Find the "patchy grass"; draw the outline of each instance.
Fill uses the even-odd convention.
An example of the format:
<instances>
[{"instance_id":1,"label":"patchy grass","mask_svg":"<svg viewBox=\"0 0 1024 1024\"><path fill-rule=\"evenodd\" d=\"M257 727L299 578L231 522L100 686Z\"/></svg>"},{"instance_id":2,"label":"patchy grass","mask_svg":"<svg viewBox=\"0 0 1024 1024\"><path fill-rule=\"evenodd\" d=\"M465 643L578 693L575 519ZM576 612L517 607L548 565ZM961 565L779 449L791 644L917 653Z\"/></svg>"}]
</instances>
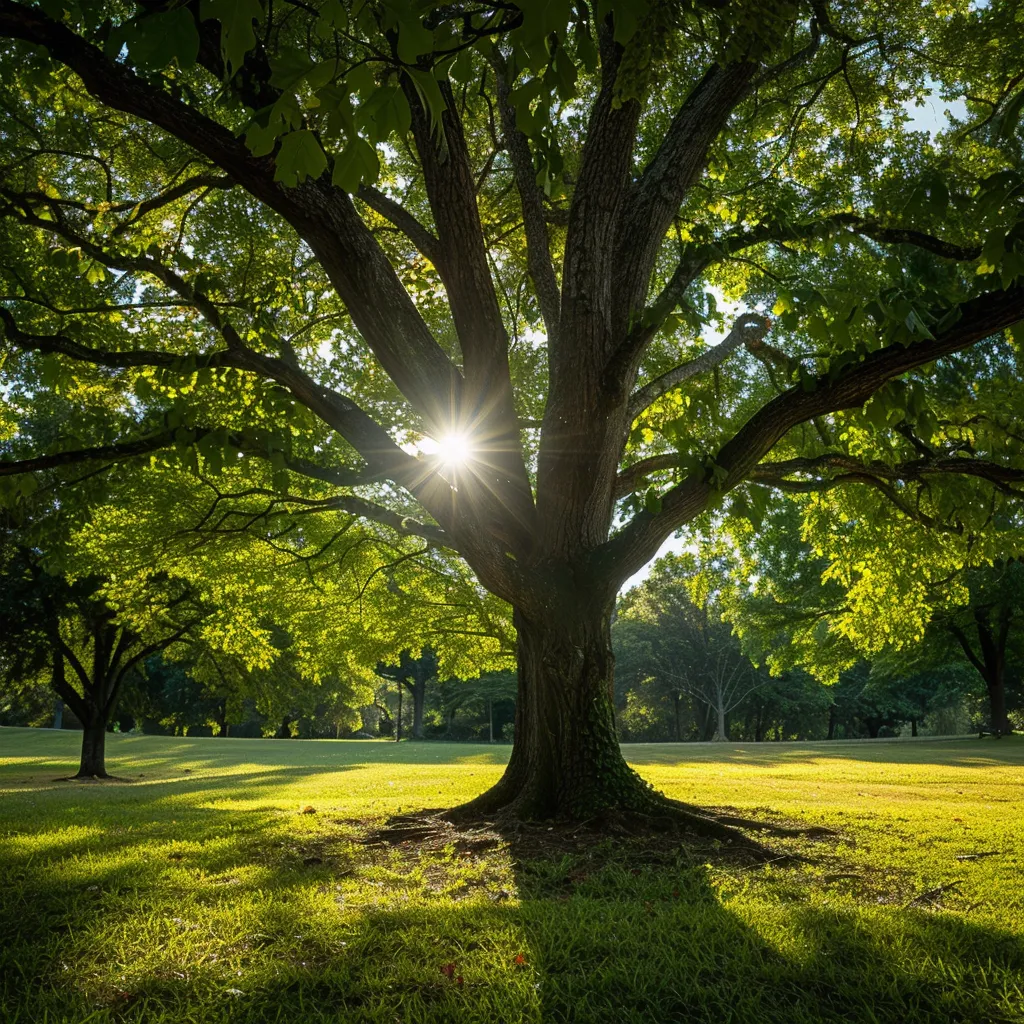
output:
<instances>
[{"instance_id":1,"label":"patchy grass","mask_svg":"<svg viewBox=\"0 0 1024 1024\"><path fill-rule=\"evenodd\" d=\"M1024 742L1018 739L896 743L628 746L625 754L646 778L678 799L832 827L843 838L825 843L768 842L810 856L810 862L749 867L704 851L595 840L569 854L529 858L505 841L367 846L363 838L388 814L463 801L497 779L508 749L458 745L110 737L109 766L124 783L54 783L77 759L75 734L3 728L0 732L0 1021L14 1022L233 1022L638 1022L1024 1022Z\"/></svg>"}]
</instances>

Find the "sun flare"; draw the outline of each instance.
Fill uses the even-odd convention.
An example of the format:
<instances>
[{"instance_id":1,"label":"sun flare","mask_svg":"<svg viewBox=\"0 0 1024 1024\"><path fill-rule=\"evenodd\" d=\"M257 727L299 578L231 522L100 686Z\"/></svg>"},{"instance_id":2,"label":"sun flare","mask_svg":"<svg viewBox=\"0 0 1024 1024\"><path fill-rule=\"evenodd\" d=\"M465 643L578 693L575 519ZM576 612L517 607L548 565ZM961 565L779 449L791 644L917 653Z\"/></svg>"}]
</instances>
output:
<instances>
[{"instance_id":1,"label":"sun flare","mask_svg":"<svg viewBox=\"0 0 1024 1024\"><path fill-rule=\"evenodd\" d=\"M445 465L456 467L466 464L473 456L473 447L468 436L462 433L453 433L438 439L437 444L437 455Z\"/></svg>"}]
</instances>

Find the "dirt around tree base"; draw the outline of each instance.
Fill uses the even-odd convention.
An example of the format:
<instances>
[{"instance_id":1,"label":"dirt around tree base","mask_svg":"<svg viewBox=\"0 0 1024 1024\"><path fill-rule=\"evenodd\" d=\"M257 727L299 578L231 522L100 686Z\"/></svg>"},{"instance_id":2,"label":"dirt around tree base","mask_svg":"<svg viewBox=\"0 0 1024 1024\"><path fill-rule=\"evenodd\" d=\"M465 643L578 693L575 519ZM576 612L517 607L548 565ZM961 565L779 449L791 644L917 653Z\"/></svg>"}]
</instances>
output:
<instances>
[{"instance_id":1,"label":"dirt around tree base","mask_svg":"<svg viewBox=\"0 0 1024 1024\"><path fill-rule=\"evenodd\" d=\"M479 853L505 845L517 860L532 860L579 854L601 844L617 848L629 847L648 855L691 855L693 859L738 862L752 864L806 860L803 854L772 848L747 832L787 839L827 839L839 837L828 829L785 824L775 821L743 817L666 800L652 813L611 809L584 821L526 821L495 815L470 818L461 811L434 809L394 817L365 835L364 842L372 846L412 847L435 850L451 847L460 852Z\"/></svg>"}]
</instances>

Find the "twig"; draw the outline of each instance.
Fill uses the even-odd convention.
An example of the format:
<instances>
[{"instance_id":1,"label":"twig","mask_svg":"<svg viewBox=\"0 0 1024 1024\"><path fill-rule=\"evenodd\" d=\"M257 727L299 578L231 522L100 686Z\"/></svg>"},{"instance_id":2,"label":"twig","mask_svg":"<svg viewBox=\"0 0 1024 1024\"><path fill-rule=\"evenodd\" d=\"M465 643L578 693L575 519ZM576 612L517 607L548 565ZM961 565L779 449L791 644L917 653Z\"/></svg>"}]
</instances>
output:
<instances>
[{"instance_id":1,"label":"twig","mask_svg":"<svg viewBox=\"0 0 1024 1024\"><path fill-rule=\"evenodd\" d=\"M924 901L928 901L934 903L935 899L946 892L957 888L961 885L963 880L955 880L955 881L942 885L927 891L917 896L905 905L903 909L908 909L918 903Z\"/></svg>"},{"instance_id":2,"label":"twig","mask_svg":"<svg viewBox=\"0 0 1024 1024\"><path fill-rule=\"evenodd\" d=\"M987 851L971 854L965 854L956 856L956 861L970 861L977 860L982 858L1001 855L1003 851Z\"/></svg>"}]
</instances>

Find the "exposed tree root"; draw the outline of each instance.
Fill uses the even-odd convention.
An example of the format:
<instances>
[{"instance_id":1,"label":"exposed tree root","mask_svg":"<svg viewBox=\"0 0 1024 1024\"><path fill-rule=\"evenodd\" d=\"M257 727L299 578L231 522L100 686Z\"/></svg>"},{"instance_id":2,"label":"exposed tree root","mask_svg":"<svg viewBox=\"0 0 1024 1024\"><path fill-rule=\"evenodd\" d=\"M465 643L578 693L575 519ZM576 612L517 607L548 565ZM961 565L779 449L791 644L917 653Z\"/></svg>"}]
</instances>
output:
<instances>
[{"instance_id":1,"label":"exposed tree root","mask_svg":"<svg viewBox=\"0 0 1024 1024\"><path fill-rule=\"evenodd\" d=\"M772 849L747 831L785 838L822 838L836 835L827 829L792 827L758 819L739 817L670 800L658 794L650 793L643 810L609 808L582 820L563 818L532 821L516 815L514 804L493 814L473 813L472 804L448 810L432 809L415 814L395 816L365 838L372 845L416 845L426 849L441 849L449 845L461 851L480 851L502 845L512 847L518 856L531 857L579 851L605 839L668 849L689 848L707 855L739 859L757 864L805 860L801 855Z\"/></svg>"}]
</instances>

